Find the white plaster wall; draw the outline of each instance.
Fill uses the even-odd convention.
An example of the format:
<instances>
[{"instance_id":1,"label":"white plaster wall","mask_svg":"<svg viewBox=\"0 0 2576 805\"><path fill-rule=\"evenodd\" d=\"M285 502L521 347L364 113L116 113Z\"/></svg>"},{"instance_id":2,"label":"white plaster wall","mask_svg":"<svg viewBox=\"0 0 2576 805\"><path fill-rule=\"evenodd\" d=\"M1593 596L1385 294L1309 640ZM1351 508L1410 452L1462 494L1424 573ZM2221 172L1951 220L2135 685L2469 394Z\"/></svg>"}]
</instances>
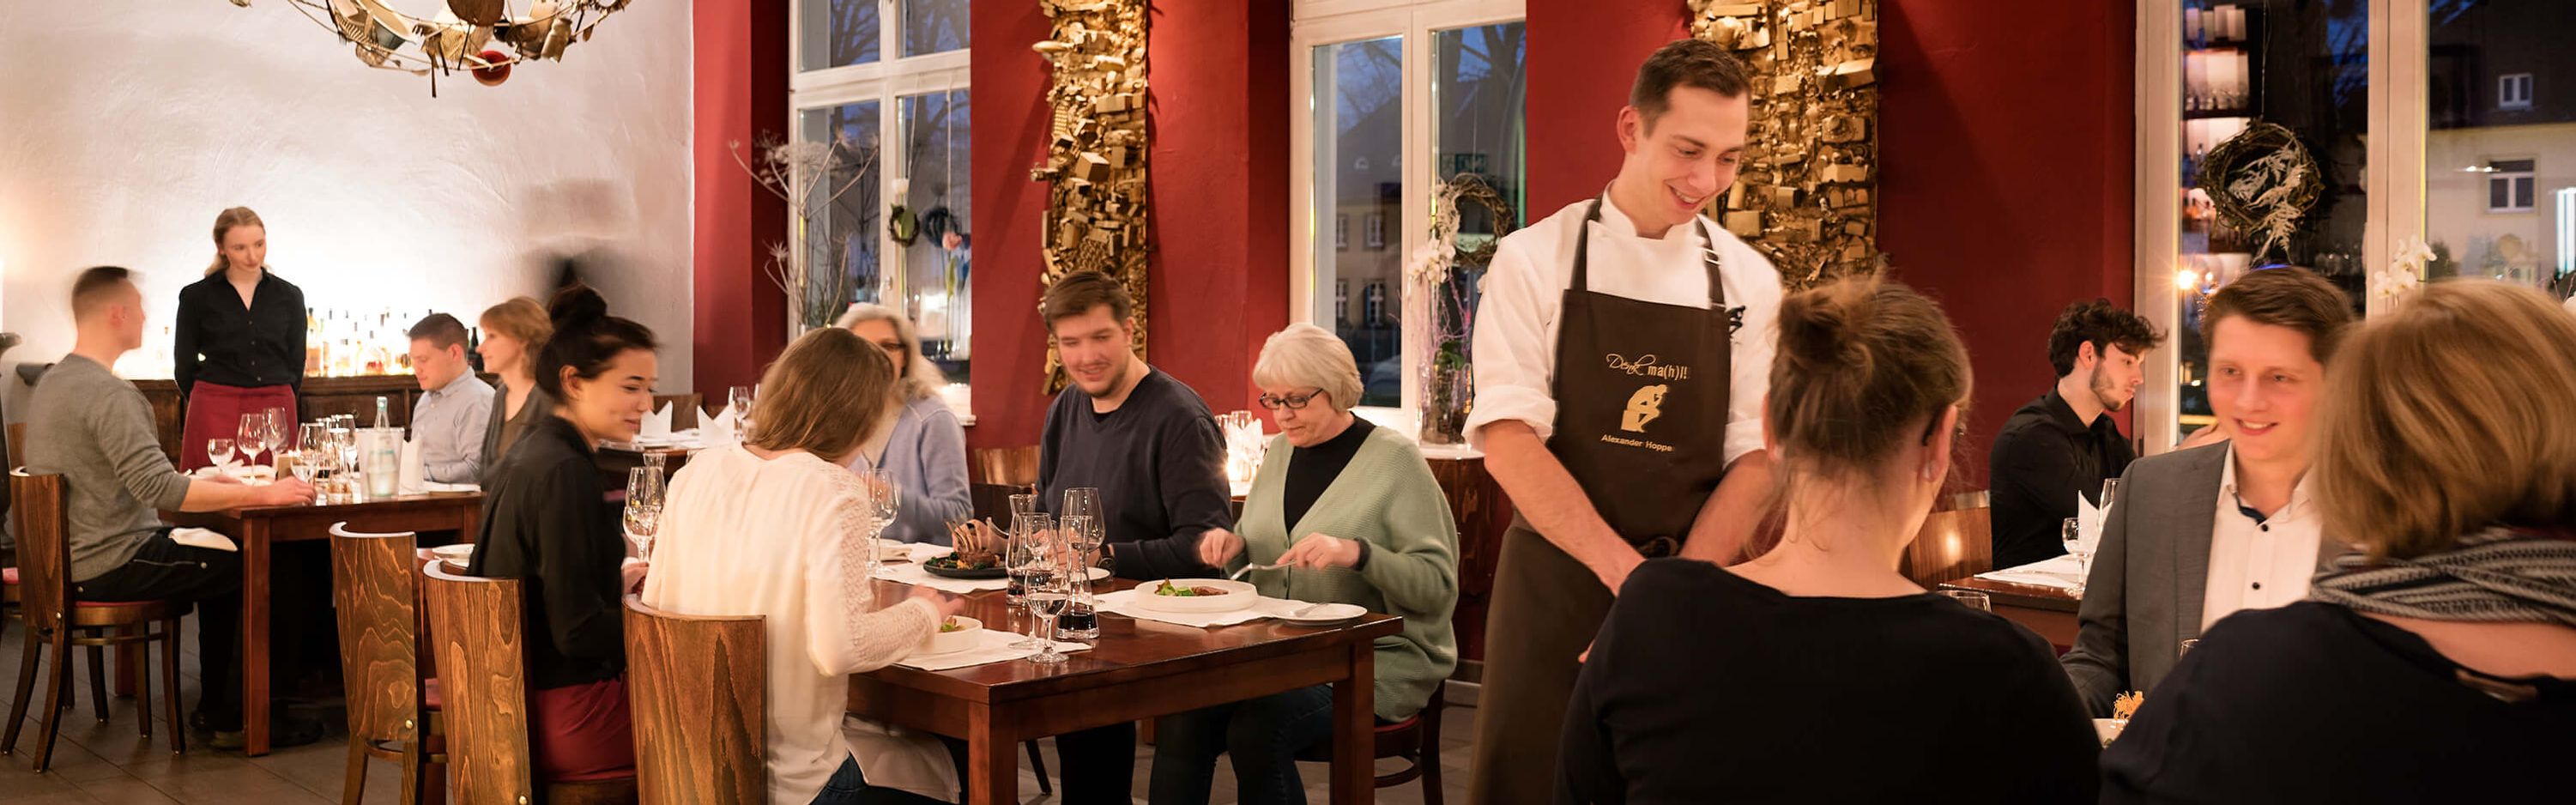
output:
<instances>
[{"instance_id":1,"label":"white plaster wall","mask_svg":"<svg viewBox=\"0 0 2576 805\"><path fill-rule=\"evenodd\" d=\"M584 275L607 294L614 312L647 324L661 336L663 389L684 389L690 376L691 118L690 2L642 0L599 25L593 40L570 47L565 62L522 65L502 87L483 87L464 74L440 77L435 99L428 78L364 67L339 40L282 0L254 0L248 9L220 0L162 0L146 4L0 0L0 293L0 327L27 339L0 362L54 361L71 346L67 288L80 267L118 264L144 272L152 339L172 320L178 288L201 277L213 254L210 227L220 209L249 205L267 222L270 266L321 309L438 309L466 318L512 295L539 295L552 289L551 253L583 251L614 256L614 266ZM439 0L390 0L403 13L435 11Z\"/></svg>"}]
</instances>

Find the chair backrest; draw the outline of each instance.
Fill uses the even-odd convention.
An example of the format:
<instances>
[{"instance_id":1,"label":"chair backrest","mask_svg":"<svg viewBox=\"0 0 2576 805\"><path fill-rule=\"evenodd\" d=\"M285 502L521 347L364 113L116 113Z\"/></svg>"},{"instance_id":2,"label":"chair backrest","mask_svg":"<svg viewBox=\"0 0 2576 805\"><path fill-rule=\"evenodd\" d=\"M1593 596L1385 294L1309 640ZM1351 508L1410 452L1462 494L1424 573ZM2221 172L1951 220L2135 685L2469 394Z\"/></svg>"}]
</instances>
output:
<instances>
[{"instance_id":1,"label":"chair backrest","mask_svg":"<svg viewBox=\"0 0 2576 805\"><path fill-rule=\"evenodd\" d=\"M1029 486L1035 485L1038 481L1040 452L1037 445L1006 448L983 448L970 451L970 481L978 483Z\"/></svg>"},{"instance_id":2,"label":"chair backrest","mask_svg":"<svg viewBox=\"0 0 2576 805\"><path fill-rule=\"evenodd\" d=\"M702 395L695 393L670 395L656 395L655 403L656 410L665 405L669 405L673 412L671 427L675 430L683 430L698 427L701 414Z\"/></svg>"},{"instance_id":3,"label":"chair backrest","mask_svg":"<svg viewBox=\"0 0 2576 805\"><path fill-rule=\"evenodd\" d=\"M26 444L25 437L26 425L22 421L5 425L6 449L6 459L10 467L19 467L24 465Z\"/></svg>"},{"instance_id":4,"label":"chair backrest","mask_svg":"<svg viewBox=\"0 0 2576 805\"><path fill-rule=\"evenodd\" d=\"M987 519L1004 528L1015 527L1011 520L1010 498L1015 495L1035 492L1034 486L981 483L970 483L971 512L977 519Z\"/></svg>"},{"instance_id":5,"label":"chair backrest","mask_svg":"<svg viewBox=\"0 0 2576 805\"><path fill-rule=\"evenodd\" d=\"M523 586L521 580L467 576L451 572L436 562L423 569L432 643L441 673L443 726L448 753L449 787L455 802L521 804L534 796L535 772L532 759L524 633L526 628Z\"/></svg>"},{"instance_id":6,"label":"chair backrest","mask_svg":"<svg viewBox=\"0 0 2576 805\"><path fill-rule=\"evenodd\" d=\"M58 627L72 599L68 571L67 481L59 474L29 474L22 466L12 470L9 481L14 501L10 512L16 532L15 548L20 578L20 603L22 616L32 632L43 632Z\"/></svg>"},{"instance_id":7,"label":"chair backrest","mask_svg":"<svg viewBox=\"0 0 2576 805\"><path fill-rule=\"evenodd\" d=\"M419 662L420 605L414 532L358 533L348 531L345 520L330 527L334 601L336 605L350 735L370 741L416 740L423 709Z\"/></svg>"},{"instance_id":8,"label":"chair backrest","mask_svg":"<svg viewBox=\"0 0 2576 805\"><path fill-rule=\"evenodd\" d=\"M1992 570L1991 507L1980 507L1931 512L1903 555L1899 570L1914 582L1927 588Z\"/></svg>"},{"instance_id":9,"label":"chair backrest","mask_svg":"<svg viewBox=\"0 0 2576 805\"><path fill-rule=\"evenodd\" d=\"M760 802L768 796L765 760L766 666L764 620L761 616L695 616L656 610L630 595L625 599L624 628L628 691L637 755L637 779L642 803Z\"/></svg>"}]
</instances>

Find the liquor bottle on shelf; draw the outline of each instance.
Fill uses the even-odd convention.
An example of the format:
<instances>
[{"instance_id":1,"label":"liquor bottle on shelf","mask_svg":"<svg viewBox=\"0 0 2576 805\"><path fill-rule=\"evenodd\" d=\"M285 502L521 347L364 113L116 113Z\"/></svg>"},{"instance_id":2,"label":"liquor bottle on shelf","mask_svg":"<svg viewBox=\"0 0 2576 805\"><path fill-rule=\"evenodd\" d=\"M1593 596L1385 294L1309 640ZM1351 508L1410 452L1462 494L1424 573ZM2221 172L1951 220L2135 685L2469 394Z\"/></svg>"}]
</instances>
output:
<instances>
[{"instance_id":1,"label":"liquor bottle on shelf","mask_svg":"<svg viewBox=\"0 0 2576 805\"><path fill-rule=\"evenodd\" d=\"M478 375L484 371L483 359L479 352L479 328L469 328L466 355L470 370Z\"/></svg>"}]
</instances>

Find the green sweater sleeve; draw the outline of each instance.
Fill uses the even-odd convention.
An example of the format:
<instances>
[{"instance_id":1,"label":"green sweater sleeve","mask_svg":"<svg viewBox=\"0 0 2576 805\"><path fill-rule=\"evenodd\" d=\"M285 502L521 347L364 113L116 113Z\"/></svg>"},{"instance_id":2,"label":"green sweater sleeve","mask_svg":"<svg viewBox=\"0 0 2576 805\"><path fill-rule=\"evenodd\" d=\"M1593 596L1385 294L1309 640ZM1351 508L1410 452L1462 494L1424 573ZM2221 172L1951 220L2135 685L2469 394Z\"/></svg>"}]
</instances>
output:
<instances>
[{"instance_id":1,"label":"green sweater sleeve","mask_svg":"<svg viewBox=\"0 0 2576 805\"><path fill-rule=\"evenodd\" d=\"M1420 456L1410 451L1387 451L1380 467L1391 493L1380 529L1368 535L1375 550L1360 575L1378 590L1394 613L1411 617L1430 615L1444 620L1450 615L1458 596L1456 527L1440 485Z\"/></svg>"}]
</instances>

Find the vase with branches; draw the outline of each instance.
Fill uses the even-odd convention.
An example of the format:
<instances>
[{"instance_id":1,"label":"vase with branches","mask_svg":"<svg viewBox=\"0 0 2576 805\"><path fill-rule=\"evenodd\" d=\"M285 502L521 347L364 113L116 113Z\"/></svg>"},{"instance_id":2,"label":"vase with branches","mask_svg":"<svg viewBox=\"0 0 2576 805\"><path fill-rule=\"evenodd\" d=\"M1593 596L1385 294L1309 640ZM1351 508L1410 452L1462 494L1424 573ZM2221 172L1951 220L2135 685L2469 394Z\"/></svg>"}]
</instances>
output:
<instances>
[{"instance_id":1,"label":"vase with branches","mask_svg":"<svg viewBox=\"0 0 2576 805\"><path fill-rule=\"evenodd\" d=\"M771 134L765 135L746 153L739 140L727 144L737 162L757 184L785 202L792 219L788 240L770 242L764 273L781 289L790 304L798 331L830 326L855 298L858 279L845 264L852 233L814 225L819 212L872 178L878 150L845 137L829 142L788 141Z\"/></svg>"}]
</instances>

